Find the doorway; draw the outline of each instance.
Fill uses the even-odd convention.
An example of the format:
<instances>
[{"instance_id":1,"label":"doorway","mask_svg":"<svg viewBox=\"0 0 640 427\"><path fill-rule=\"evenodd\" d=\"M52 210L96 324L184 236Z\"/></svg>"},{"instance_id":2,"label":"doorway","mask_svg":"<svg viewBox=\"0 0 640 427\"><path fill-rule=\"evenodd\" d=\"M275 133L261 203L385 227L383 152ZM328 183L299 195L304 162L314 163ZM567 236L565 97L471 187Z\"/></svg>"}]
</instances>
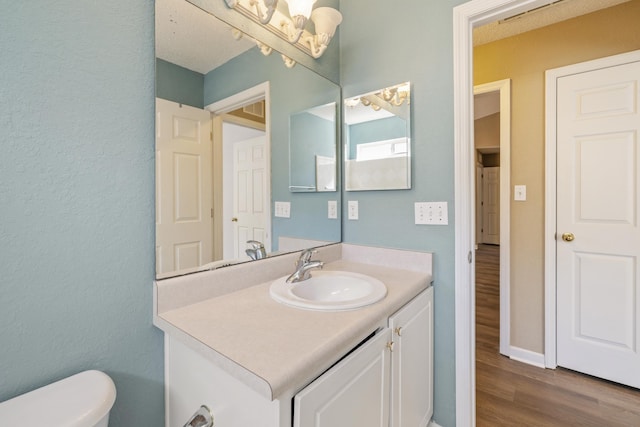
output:
<instances>
[{"instance_id":1,"label":"doorway","mask_svg":"<svg viewBox=\"0 0 640 427\"><path fill-rule=\"evenodd\" d=\"M474 305L472 279L475 268L472 255L473 221L473 200L468 199L473 186L474 160L473 152L469 142L471 134L469 127L471 120L470 96L472 89L472 66L473 48L471 44L473 27L482 25L518 14L545 5L545 2L529 0L476 0L454 8L454 49L455 151L456 181L455 185L456 215L456 263L455 267L456 281L456 402L457 420L460 425L474 425L474 405L475 397L473 393L474 374L473 370L474 352L471 346L475 332L472 321Z\"/></svg>"},{"instance_id":2,"label":"doorway","mask_svg":"<svg viewBox=\"0 0 640 427\"><path fill-rule=\"evenodd\" d=\"M216 241L214 251L222 259L235 259L244 254L246 240L259 240L268 252L272 251L271 231L270 124L269 116L270 106L270 98L269 83L265 82L249 89L205 107L205 109L213 113L214 203L213 211L214 225L214 233L224 237ZM234 154L239 146L250 146L249 154L251 158L260 157L261 167L257 175L254 170L245 170L247 176L242 187L246 190L248 185L259 188L260 198L253 198L253 190L240 192L251 199L248 202L252 212L258 212L260 233L253 233L253 225L242 224L238 222L241 217L237 213L238 180L234 173ZM243 213L242 220L255 220L257 215L247 215ZM262 108L263 124L252 117L260 114ZM251 141L257 138L261 141L257 144L247 145L246 141ZM237 114L229 114L239 110Z\"/></svg>"},{"instance_id":3,"label":"doorway","mask_svg":"<svg viewBox=\"0 0 640 427\"><path fill-rule=\"evenodd\" d=\"M499 348L502 355L511 356L510 343L510 279L509 275L510 255L510 203L511 133L511 81L506 79L475 86L473 90L474 96L474 121L477 132L474 132L474 160L476 164L476 171L479 172L478 163L481 163L481 174L476 173L476 218L482 217L482 224L476 220L476 246L481 243L498 244L499 270L500 319ZM497 185L489 186L491 172L497 174ZM483 193L482 202L478 202L478 193ZM496 218L488 218L490 210ZM494 205L499 206L496 213ZM479 234L478 226L482 227Z\"/></svg>"}]
</instances>

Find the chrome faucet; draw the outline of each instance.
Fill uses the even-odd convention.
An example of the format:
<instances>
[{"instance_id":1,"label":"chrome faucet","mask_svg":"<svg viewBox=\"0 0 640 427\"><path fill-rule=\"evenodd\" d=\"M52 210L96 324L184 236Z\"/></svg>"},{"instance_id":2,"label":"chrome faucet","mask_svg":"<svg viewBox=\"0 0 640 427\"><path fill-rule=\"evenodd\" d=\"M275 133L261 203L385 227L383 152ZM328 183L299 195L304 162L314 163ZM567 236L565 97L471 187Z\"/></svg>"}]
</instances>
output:
<instances>
[{"instance_id":1,"label":"chrome faucet","mask_svg":"<svg viewBox=\"0 0 640 427\"><path fill-rule=\"evenodd\" d=\"M246 242L250 247L245 251L248 256L253 260L257 260L262 259L266 257L266 251L264 246L260 241L250 240Z\"/></svg>"},{"instance_id":2,"label":"chrome faucet","mask_svg":"<svg viewBox=\"0 0 640 427\"><path fill-rule=\"evenodd\" d=\"M310 270L319 268L322 269L324 264L323 261L311 260L311 256L318 251L315 250L307 249L302 251L296 263L295 271L286 279L286 283L293 283L302 281L306 280L310 278Z\"/></svg>"}]
</instances>

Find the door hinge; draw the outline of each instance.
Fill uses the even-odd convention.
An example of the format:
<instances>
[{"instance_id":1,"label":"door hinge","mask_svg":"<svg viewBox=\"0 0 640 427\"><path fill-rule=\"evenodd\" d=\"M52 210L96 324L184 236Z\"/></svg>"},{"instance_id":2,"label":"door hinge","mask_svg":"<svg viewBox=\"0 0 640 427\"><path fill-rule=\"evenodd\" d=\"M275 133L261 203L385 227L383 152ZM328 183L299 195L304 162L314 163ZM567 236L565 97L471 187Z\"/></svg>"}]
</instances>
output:
<instances>
[{"instance_id":1,"label":"door hinge","mask_svg":"<svg viewBox=\"0 0 640 427\"><path fill-rule=\"evenodd\" d=\"M211 218L214 218L214 210L212 207L210 210L210 214Z\"/></svg>"},{"instance_id":2,"label":"door hinge","mask_svg":"<svg viewBox=\"0 0 640 427\"><path fill-rule=\"evenodd\" d=\"M470 263L471 265L472 261L472 251L469 251L468 254L468 263Z\"/></svg>"},{"instance_id":3,"label":"door hinge","mask_svg":"<svg viewBox=\"0 0 640 427\"><path fill-rule=\"evenodd\" d=\"M213 141L213 133L211 130L210 135L210 141Z\"/></svg>"}]
</instances>

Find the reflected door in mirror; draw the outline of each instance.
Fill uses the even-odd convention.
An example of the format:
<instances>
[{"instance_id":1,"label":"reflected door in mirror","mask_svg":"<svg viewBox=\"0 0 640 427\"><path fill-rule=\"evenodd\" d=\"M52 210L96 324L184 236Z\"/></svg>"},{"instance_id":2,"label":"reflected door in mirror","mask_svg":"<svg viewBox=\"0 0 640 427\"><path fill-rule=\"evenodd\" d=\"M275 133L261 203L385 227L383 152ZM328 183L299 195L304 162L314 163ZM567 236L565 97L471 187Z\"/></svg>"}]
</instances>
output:
<instances>
[{"instance_id":1,"label":"reflected door in mirror","mask_svg":"<svg viewBox=\"0 0 640 427\"><path fill-rule=\"evenodd\" d=\"M267 209L270 199L266 189L267 175L267 168L265 152L266 142L265 135L234 143L233 148L234 162L233 166L234 182L233 204L234 208L233 216L234 254L224 257L229 258L241 259L246 257L245 251L247 247L246 242L252 240L261 242L270 249L269 233L267 229Z\"/></svg>"},{"instance_id":2,"label":"reflected door in mirror","mask_svg":"<svg viewBox=\"0 0 640 427\"><path fill-rule=\"evenodd\" d=\"M211 236L212 232L211 210L212 206L211 159L212 146L211 141L211 114L206 111L157 98L156 103L157 125L156 147L156 275L197 267L212 260Z\"/></svg>"}]
</instances>

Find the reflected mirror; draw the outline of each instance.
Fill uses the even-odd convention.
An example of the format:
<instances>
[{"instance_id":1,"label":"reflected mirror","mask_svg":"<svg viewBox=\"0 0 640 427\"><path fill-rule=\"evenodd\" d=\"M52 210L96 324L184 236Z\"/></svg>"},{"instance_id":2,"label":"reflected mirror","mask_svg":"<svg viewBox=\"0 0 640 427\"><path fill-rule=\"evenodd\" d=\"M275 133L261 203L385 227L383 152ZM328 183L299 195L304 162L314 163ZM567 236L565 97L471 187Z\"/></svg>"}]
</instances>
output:
<instances>
[{"instance_id":1,"label":"reflected mirror","mask_svg":"<svg viewBox=\"0 0 640 427\"><path fill-rule=\"evenodd\" d=\"M217 268L313 246L338 242L341 238L340 218L327 218L327 202L340 200L338 192L323 192L299 195L290 191L289 162L290 118L315 106L335 105L340 101L340 87L299 64L290 69L286 67L277 51L266 57L256 41L236 31L209 13L184 0L156 0L156 276L161 278ZM318 156L332 158L330 154L318 152ZM334 149L335 154L335 116L334 112ZM331 179L322 185L331 187ZM320 159L321 170L327 166Z\"/></svg>"},{"instance_id":2,"label":"reflected mirror","mask_svg":"<svg viewBox=\"0 0 640 427\"><path fill-rule=\"evenodd\" d=\"M411 189L411 131L410 82L400 84L350 98L344 101L345 179L345 191Z\"/></svg>"},{"instance_id":3,"label":"reflected mirror","mask_svg":"<svg viewBox=\"0 0 640 427\"><path fill-rule=\"evenodd\" d=\"M336 138L336 103L330 103L292 114L290 118L289 144L290 156L290 191L295 192L325 192L336 191L336 153L337 149Z\"/></svg>"}]
</instances>

